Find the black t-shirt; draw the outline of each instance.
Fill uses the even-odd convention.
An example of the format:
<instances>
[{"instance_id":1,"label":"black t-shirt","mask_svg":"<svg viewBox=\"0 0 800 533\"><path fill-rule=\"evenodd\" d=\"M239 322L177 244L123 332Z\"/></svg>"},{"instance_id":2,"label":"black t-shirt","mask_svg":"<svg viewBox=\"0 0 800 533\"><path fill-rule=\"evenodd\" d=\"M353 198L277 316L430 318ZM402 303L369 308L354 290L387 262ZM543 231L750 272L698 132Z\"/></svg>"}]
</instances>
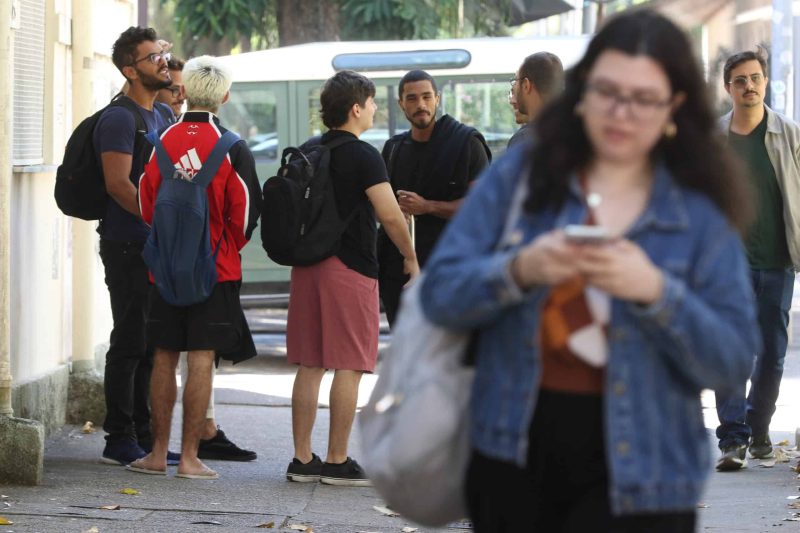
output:
<instances>
[{"instance_id":1,"label":"black t-shirt","mask_svg":"<svg viewBox=\"0 0 800 533\"><path fill-rule=\"evenodd\" d=\"M340 250L336 255L347 267L373 279L378 279L378 266L376 250L377 224L374 210L365 192L370 187L388 181L387 170L380 154L371 144L361 141L344 144L331 151L330 175L333 182L339 214L344 219L355 210L359 211L353 216L342 237ZM340 130L331 130L323 135L321 141L325 143L340 136L356 137L351 133Z\"/></svg>"}]
</instances>

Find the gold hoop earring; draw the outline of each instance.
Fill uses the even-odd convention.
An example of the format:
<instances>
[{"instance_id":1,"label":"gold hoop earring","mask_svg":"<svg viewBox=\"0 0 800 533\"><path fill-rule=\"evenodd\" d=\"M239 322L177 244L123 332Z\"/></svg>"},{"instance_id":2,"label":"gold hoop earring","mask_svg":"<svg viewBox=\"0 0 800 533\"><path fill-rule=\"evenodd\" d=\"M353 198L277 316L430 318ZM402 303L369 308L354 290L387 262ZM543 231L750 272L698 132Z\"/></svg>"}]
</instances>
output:
<instances>
[{"instance_id":1,"label":"gold hoop earring","mask_svg":"<svg viewBox=\"0 0 800 533\"><path fill-rule=\"evenodd\" d=\"M667 123L664 129L664 136L668 139L673 139L677 134L678 130L677 126L674 121L669 121L671 122Z\"/></svg>"}]
</instances>

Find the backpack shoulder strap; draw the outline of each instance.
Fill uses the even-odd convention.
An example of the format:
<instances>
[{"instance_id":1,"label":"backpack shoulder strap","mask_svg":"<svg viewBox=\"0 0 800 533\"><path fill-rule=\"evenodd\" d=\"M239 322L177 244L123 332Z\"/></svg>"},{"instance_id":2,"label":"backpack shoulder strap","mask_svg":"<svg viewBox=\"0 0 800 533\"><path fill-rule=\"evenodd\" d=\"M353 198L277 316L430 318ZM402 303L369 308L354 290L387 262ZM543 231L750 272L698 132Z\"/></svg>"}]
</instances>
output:
<instances>
[{"instance_id":1,"label":"backpack shoulder strap","mask_svg":"<svg viewBox=\"0 0 800 533\"><path fill-rule=\"evenodd\" d=\"M135 102L125 95L116 95L109 104L109 107L114 106L123 107L129 110L133 114L135 122L136 132L147 133L148 129L139 107Z\"/></svg>"},{"instance_id":2,"label":"backpack shoulder strap","mask_svg":"<svg viewBox=\"0 0 800 533\"><path fill-rule=\"evenodd\" d=\"M175 171L175 167L164 147L157 132L151 132L146 135L146 138L154 147L158 164L159 170L163 179L167 179L173 176Z\"/></svg>"},{"instance_id":3,"label":"backpack shoulder strap","mask_svg":"<svg viewBox=\"0 0 800 533\"><path fill-rule=\"evenodd\" d=\"M322 143L321 144L330 150L332 150L338 147L349 143L358 141L359 139L352 137L348 135L341 135L328 142Z\"/></svg>"},{"instance_id":4,"label":"backpack shoulder strap","mask_svg":"<svg viewBox=\"0 0 800 533\"><path fill-rule=\"evenodd\" d=\"M194 183L205 188L212 181L228 152L233 145L241 139L235 132L227 131L216 143L210 155L202 165L200 170L193 180Z\"/></svg>"}]
</instances>

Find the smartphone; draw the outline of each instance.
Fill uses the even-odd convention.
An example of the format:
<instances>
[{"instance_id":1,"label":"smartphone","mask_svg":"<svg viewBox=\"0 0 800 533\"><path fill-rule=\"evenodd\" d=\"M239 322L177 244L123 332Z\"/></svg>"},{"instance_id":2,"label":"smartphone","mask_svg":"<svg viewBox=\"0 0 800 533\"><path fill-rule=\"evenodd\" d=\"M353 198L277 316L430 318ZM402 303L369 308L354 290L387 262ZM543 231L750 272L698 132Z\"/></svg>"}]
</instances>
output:
<instances>
[{"instance_id":1,"label":"smartphone","mask_svg":"<svg viewBox=\"0 0 800 533\"><path fill-rule=\"evenodd\" d=\"M610 240L611 237L607 229L601 226L591 225L582 225L572 224L564 227L565 236L568 241L574 244L601 244Z\"/></svg>"}]
</instances>

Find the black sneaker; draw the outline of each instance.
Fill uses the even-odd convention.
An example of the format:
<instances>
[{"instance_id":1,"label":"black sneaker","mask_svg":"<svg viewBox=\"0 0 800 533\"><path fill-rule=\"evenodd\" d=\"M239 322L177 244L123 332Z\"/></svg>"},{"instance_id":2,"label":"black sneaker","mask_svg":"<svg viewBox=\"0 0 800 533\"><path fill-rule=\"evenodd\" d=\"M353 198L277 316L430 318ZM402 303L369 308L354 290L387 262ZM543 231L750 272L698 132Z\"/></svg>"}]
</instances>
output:
<instances>
[{"instance_id":1,"label":"black sneaker","mask_svg":"<svg viewBox=\"0 0 800 533\"><path fill-rule=\"evenodd\" d=\"M732 444L721 448L722 454L718 460L715 468L719 471L735 471L747 467L746 453L747 449L747 444Z\"/></svg>"},{"instance_id":2,"label":"black sneaker","mask_svg":"<svg viewBox=\"0 0 800 533\"><path fill-rule=\"evenodd\" d=\"M288 480L298 482L316 482L320 480L320 475L323 465L322 461L317 455L312 453L312 459L307 463L302 463L299 459L294 458L287 468L286 477Z\"/></svg>"},{"instance_id":3,"label":"black sneaker","mask_svg":"<svg viewBox=\"0 0 800 533\"><path fill-rule=\"evenodd\" d=\"M367 477L362 467L354 460L349 457L344 463L338 464L325 462L322 466L322 471L320 477L320 482L324 484L343 486L353 486L368 487L373 485Z\"/></svg>"},{"instance_id":4,"label":"black sneaker","mask_svg":"<svg viewBox=\"0 0 800 533\"><path fill-rule=\"evenodd\" d=\"M217 433L213 438L206 440L201 439L199 443L198 452L198 458L202 459L236 461L254 461L257 457L256 452L240 448L229 440L219 426L217 426Z\"/></svg>"},{"instance_id":5,"label":"black sneaker","mask_svg":"<svg viewBox=\"0 0 800 533\"><path fill-rule=\"evenodd\" d=\"M147 455L147 454L135 441L128 439L121 439L123 440L109 441L106 442L100 461L106 464L126 466L130 463Z\"/></svg>"},{"instance_id":6,"label":"black sneaker","mask_svg":"<svg viewBox=\"0 0 800 533\"><path fill-rule=\"evenodd\" d=\"M754 458L759 459L769 459L774 457L773 448L770 438L768 434L761 435L754 435L751 440L749 448L750 455Z\"/></svg>"}]
</instances>

